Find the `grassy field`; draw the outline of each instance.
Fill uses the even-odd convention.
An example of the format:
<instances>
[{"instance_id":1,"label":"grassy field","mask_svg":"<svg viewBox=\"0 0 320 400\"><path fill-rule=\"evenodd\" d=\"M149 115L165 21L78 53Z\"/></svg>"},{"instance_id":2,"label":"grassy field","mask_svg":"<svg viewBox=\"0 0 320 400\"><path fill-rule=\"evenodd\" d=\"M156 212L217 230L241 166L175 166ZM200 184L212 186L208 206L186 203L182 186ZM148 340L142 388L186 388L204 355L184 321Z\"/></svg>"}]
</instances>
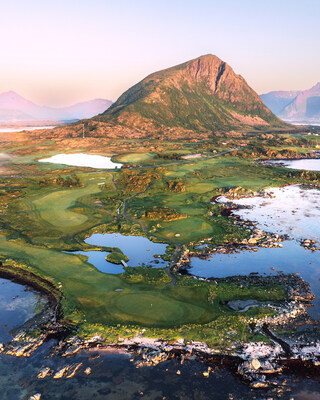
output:
<instances>
[{"instance_id":1,"label":"grassy field","mask_svg":"<svg viewBox=\"0 0 320 400\"><path fill-rule=\"evenodd\" d=\"M35 159L53 154L55 145L59 150L61 143L47 142L41 148L23 143L7 145L4 150L14 156L5 166L14 173L3 175L0 188L0 261L14 265L17 270L27 269L49 280L62 289L64 318L80 325L83 336L99 332L112 337L136 332L143 327L147 329L145 334L172 337L182 336L191 339L206 340L214 345L221 345L230 331L234 331L232 340L254 340L253 335L243 321L243 315L267 315L271 310L250 310L240 316L226 307L225 302L229 300L253 298L257 300L282 300L287 296L280 287L270 288L252 287L240 289L233 285L225 286L196 281L189 277L178 277L176 285L167 285L171 280L164 269L130 268L123 274L115 275L105 274L87 262L85 257L66 253L71 250L104 250L114 252L113 257L118 262L117 248L95 248L84 243L83 239L94 232L115 232L140 235L172 245L171 256L175 251L175 244L188 245L206 239L216 244L238 241L248 236L247 231L234 226L232 219L222 216L219 208L210 203L211 197L240 185L245 190L260 191L267 187L299 182L303 182L306 178L297 175L291 176L288 169L268 167L257 163L254 159L235 156L221 156L216 158L195 160L189 163L166 165L160 159L158 167L132 170L104 171L37 163ZM179 152L188 153L206 151L210 148L198 143L148 143L144 152L141 142L118 141L117 148L123 151L114 159L126 163L149 165L157 162L153 156L157 147L166 152ZM75 175L79 178L80 185L63 186L56 182L59 175L64 178ZM101 147L101 153L110 155L110 149L116 143L110 143L110 147ZM80 149L85 151L89 141Z\"/></svg>"}]
</instances>

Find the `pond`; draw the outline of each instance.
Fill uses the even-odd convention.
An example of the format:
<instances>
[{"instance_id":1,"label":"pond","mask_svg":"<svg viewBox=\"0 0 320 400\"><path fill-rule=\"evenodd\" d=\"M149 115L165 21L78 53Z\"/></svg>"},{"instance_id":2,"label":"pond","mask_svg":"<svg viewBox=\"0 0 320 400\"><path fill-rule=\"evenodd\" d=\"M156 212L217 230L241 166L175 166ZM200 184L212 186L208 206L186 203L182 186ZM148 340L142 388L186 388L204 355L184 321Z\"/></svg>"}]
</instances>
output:
<instances>
[{"instance_id":1,"label":"pond","mask_svg":"<svg viewBox=\"0 0 320 400\"><path fill-rule=\"evenodd\" d=\"M123 164L111 162L111 157L81 153L71 153L69 154L58 154L51 157L38 160L39 162L52 163L72 166L83 167L88 167L100 169L112 169L121 168Z\"/></svg>"},{"instance_id":2,"label":"pond","mask_svg":"<svg viewBox=\"0 0 320 400\"><path fill-rule=\"evenodd\" d=\"M159 243L155 243L144 237L136 236L128 236L117 233L107 234L97 234L93 234L93 235L85 240L85 243L96 246L115 247L119 248L129 259L127 265L132 267L145 266L156 268L166 267L167 262L158 257L153 257L165 254L167 244ZM81 254L88 257L88 262L104 273L117 274L124 272L124 269L122 265L116 265L105 260L105 257L110 253L99 251L77 251L72 254Z\"/></svg>"},{"instance_id":3,"label":"pond","mask_svg":"<svg viewBox=\"0 0 320 400\"><path fill-rule=\"evenodd\" d=\"M270 160L265 163L272 165L274 164L278 165L279 163L287 168L304 170L315 171L320 171L320 159L301 159L297 160Z\"/></svg>"}]
</instances>

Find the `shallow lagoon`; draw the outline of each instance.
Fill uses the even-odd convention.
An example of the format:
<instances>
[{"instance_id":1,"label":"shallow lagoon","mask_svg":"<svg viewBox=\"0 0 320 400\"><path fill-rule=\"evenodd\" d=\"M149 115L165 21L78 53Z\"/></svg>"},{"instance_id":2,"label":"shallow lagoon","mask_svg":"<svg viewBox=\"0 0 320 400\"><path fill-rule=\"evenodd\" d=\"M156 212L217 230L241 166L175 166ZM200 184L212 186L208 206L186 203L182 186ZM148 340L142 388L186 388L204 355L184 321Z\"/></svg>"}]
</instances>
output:
<instances>
[{"instance_id":1,"label":"shallow lagoon","mask_svg":"<svg viewBox=\"0 0 320 400\"><path fill-rule=\"evenodd\" d=\"M312 171L320 171L320 159L301 159L299 160L271 160L266 163L271 164L279 164L280 161L283 166L284 166L288 168L295 169L307 170Z\"/></svg>"},{"instance_id":2,"label":"shallow lagoon","mask_svg":"<svg viewBox=\"0 0 320 400\"><path fill-rule=\"evenodd\" d=\"M257 227L269 232L287 234L292 240L283 242L283 248L258 248L257 252L245 250L228 254L215 254L204 260L193 256L189 273L202 277L224 277L236 275L247 275L251 273L268 274L275 274L280 271L287 273L299 273L303 279L307 281L316 297L314 301L315 307L309 308L309 312L314 318L319 319L320 307L320 251L305 250L300 244L301 239L312 239L320 243L320 191L315 189L309 190L302 189L297 185L280 188L273 188L266 190L274 196L274 198L255 197L251 198L243 198L239 200L232 200L235 204L249 207L232 212L244 219L257 222ZM221 197L220 202L224 203L228 199Z\"/></svg>"},{"instance_id":3,"label":"shallow lagoon","mask_svg":"<svg viewBox=\"0 0 320 400\"><path fill-rule=\"evenodd\" d=\"M297 185L278 188L271 188L265 191L273 196L273 198L255 197L236 200L231 201L240 206L245 206L249 208L235 210L233 213L244 219L257 222L259 228L269 232L275 232L279 234L286 234L297 240L310 239L320 242L320 191L315 189L302 189ZM223 203L228 199L221 197L219 201Z\"/></svg>"},{"instance_id":4,"label":"shallow lagoon","mask_svg":"<svg viewBox=\"0 0 320 400\"><path fill-rule=\"evenodd\" d=\"M191 268L187 271L194 275L207 278L212 277L220 278L238 275L248 275L251 273L257 273L261 275L275 275L279 272L290 273L299 273L301 277L309 283L312 291L316 297L313 302L315 306L309 309L309 313L318 320L320 313L320 256L318 251L314 252L310 250L306 250L295 241L287 241L282 243L284 248L258 248L258 252L251 252L248 250L241 250L228 254L215 254L211 256L206 260L195 257L191 257Z\"/></svg>"},{"instance_id":5,"label":"shallow lagoon","mask_svg":"<svg viewBox=\"0 0 320 400\"><path fill-rule=\"evenodd\" d=\"M81 167L88 167L100 169L110 169L121 168L122 164L112 162L110 157L105 156L88 154L82 153L72 153L70 154L58 154L48 158L37 160L40 162L59 164Z\"/></svg>"}]
</instances>

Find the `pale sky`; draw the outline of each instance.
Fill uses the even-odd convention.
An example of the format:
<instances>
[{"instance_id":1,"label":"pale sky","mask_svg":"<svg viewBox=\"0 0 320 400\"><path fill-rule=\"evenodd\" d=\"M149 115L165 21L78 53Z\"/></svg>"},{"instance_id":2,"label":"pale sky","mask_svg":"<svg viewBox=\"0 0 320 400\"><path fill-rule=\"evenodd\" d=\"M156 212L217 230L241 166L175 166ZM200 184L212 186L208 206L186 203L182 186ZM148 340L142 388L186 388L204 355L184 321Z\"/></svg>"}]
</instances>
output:
<instances>
[{"instance_id":1,"label":"pale sky","mask_svg":"<svg viewBox=\"0 0 320 400\"><path fill-rule=\"evenodd\" d=\"M122 92L152 72L175 65L207 53L213 53L230 64L237 73L241 74L259 94L273 90L308 89L320 80L320 0L112 0L0 0L0 92L12 90L39 104L59 106L100 97L115 101Z\"/></svg>"}]
</instances>

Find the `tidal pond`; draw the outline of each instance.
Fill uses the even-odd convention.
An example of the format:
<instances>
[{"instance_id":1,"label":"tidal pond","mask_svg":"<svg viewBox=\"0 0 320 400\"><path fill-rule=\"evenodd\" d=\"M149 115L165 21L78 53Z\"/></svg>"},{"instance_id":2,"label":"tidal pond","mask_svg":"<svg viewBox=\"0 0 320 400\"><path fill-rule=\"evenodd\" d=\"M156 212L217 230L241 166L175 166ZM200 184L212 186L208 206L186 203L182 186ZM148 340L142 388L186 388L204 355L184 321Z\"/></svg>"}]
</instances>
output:
<instances>
[{"instance_id":1,"label":"tidal pond","mask_svg":"<svg viewBox=\"0 0 320 400\"><path fill-rule=\"evenodd\" d=\"M231 201L240 206L247 207L232 211L234 214L257 223L257 227L268 232L288 235L291 240L282 242L283 248L256 248L258 251L248 250L237 250L228 254L215 253L206 259L195 257L191 258L189 273L201 277L215 277L219 278L237 275L247 275L251 273L266 274L276 274L281 271L285 273L297 273L310 284L312 292L316 297L314 301L314 307L310 307L308 311L312 317L319 319L320 311L320 252L304 248L299 241L310 239L320 243L320 190L303 189L297 185L280 188L271 188L266 191L266 196L239 199ZM225 203L228 199L221 197L219 201Z\"/></svg>"},{"instance_id":2,"label":"tidal pond","mask_svg":"<svg viewBox=\"0 0 320 400\"><path fill-rule=\"evenodd\" d=\"M297 160L269 160L265 163L272 165L274 164L278 165L280 163L287 168L304 170L315 171L320 171L320 159L301 159Z\"/></svg>"},{"instance_id":3,"label":"tidal pond","mask_svg":"<svg viewBox=\"0 0 320 400\"><path fill-rule=\"evenodd\" d=\"M268 232L274 232L280 234L287 234L291 238L299 240L310 239L320 242L320 191L316 189L303 189L298 185L293 185L280 188L270 188L265 191L265 196L261 196L248 198L242 198L238 200L231 200L234 204L244 207L233 211L233 214L239 216L243 219L247 219L258 223L258 227ZM228 199L221 197L218 201L225 203Z\"/></svg>"}]
</instances>

